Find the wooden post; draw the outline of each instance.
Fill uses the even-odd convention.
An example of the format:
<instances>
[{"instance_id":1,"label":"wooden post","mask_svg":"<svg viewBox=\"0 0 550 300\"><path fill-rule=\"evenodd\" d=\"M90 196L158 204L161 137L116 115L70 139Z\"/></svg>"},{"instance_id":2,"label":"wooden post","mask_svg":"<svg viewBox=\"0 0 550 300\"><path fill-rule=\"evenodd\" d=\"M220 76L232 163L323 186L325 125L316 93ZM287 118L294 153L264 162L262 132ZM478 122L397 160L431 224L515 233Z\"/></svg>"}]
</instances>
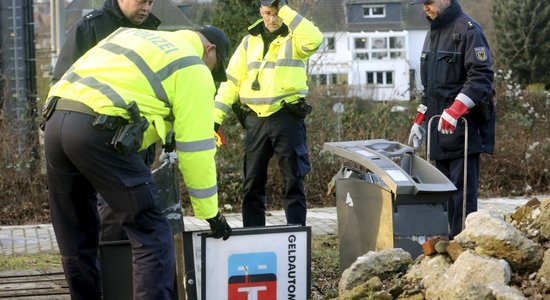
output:
<instances>
[{"instance_id":1,"label":"wooden post","mask_svg":"<svg viewBox=\"0 0 550 300\"><path fill-rule=\"evenodd\" d=\"M182 232L178 232L174 237L175 263L176 261L176 275L177 285L178 299L182 300L186 300L185 275L184 249L183 242L183 236Z\"/></svg>"}]
</instances>

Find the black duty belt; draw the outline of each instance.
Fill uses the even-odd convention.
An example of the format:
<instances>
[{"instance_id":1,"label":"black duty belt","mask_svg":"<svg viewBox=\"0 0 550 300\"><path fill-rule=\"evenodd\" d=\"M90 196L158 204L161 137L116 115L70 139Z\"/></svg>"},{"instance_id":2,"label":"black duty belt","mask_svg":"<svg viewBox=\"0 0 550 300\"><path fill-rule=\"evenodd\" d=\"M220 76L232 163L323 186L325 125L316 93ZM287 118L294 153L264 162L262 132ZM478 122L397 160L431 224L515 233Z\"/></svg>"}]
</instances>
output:
<instances>
[{"instance_id":1,"label":"black duty belt","mask_svg":"<svg viewBox=\"0 0 550 300\"><path fill-rule=\"evenodd\" d=\"M95 117L93 122L93 126L99 129L106 130L114 130L121 126L128 124L128 121L122 117L116 116L101 115L92 110L89 106L81 102L69 99L64 98L60 98L57 102L55 109L57 110L61 110L78 112L93 116Z\"/></svg>"},{"instance_id":2,"label":"black duty belt","mask_svg":"<svg viewBox=\"0 0 550 300\"><path fill-rule=\"evenodd\" d=\"M71 111L79 112L90 115L95 116L100 116L88 106L81 102L68 99L64 98L59 98L56 105L56 110L60 110Z\"/></svg>"}]
</instances>

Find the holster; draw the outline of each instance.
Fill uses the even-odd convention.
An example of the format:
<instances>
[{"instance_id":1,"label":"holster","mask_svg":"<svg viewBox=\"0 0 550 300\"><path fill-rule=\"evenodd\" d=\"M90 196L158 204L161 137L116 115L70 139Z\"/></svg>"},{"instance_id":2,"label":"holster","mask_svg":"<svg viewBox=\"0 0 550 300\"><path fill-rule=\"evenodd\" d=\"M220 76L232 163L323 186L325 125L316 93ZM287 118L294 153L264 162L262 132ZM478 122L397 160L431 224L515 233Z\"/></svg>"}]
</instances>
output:
<instances>
[{"instance_id":1,"label":"holster","mask_svg":"<svg viewBox=\"0 0 550 300\"><path fill-rule=\"evenodd\" d=\"M133 152L137 152L141 147L143 140L143 135L149 124L145 118L143 118L140 121L127 124L128 125L121 126L117 129L111 141L111 143L116 151L123 154L128 154Z\"/></svg>"},{"instance_id":2,"label":"holster","mask_svg":"<svg viewBox=\"0 0 550 300\"><path fill-rule=\"evenodd\" d=\"M293 103L290 104L283 100L281 104L287 111L301 118L304 118L312 112L312 106L308 104L304 98L302 98L297 101Z\"/></svg>"},{"instance_id":3,"label":"holster","mask_svg":"<svg viewBox=\"0 0 550 300\"><path fill-rule=\"evenodd\" d=\"M247 107L238 100L232 104L232 109L235 114L237 119L243 128L245 128L245 122L247 117L251 112L250 108Z\"/></svg>"},{"instance_id":4,"label":"holster","mask_svg":"<svg viewBox=\"0 0 550 300\"><path fill-rule=\"evenodd\" d=\"M47 99L46 103L42 111L42 119L39 124L39 128L43 131L44 131L46 122L47 122L55 110L59 97L55 96Z\"/></svg>"},{"instance_id":5,"label":"holster","mask_svg":"<svg viewBox=\"0 0 550 300\"><path fill-rule=\"evenodd\" d=\"M493 99L489 96L485 96L474 107L471 112L471 114L475 121L479 123L479 124L483 124L490 120L493 114L494 106Z\"/></svg>"},{"instance_id":6,"label":"holster","mask_svg":"<svg viewBox=\"0 0 550 300\"><path fill-rule=\"evenodd\" d=\"M147 119L140 116L139 108L133 100L126 108L130 119L128 125L121 126L117 129L111 141L111 143L116 151L123 154L127 154L138 151L141 147L143 140L143 134L149 125Z\"/></svg>"}]
</instances>

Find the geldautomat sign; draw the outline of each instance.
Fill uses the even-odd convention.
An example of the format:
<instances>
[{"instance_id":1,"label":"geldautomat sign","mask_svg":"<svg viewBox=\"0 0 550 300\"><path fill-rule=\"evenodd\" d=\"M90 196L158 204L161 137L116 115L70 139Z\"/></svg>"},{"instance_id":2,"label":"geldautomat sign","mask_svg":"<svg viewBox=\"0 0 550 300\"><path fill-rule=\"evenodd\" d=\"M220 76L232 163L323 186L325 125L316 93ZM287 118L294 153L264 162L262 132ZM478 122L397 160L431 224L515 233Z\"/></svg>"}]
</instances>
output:
<instances>
[{"instance_id":1,"label":"geldautomat sign","mask_svg":"<svg viewBox=\"0 0 550 300\"><path fill-rule=\"evenodd\" d=\"M210 238L203 232L186 233L184 248L185 255L187 294L189 299L268 300L295 299L308 299L310 291L311 227L293 226L268 226L259 228L235 228L230 238L226 241Z\"/></svg>"}]
</instances>

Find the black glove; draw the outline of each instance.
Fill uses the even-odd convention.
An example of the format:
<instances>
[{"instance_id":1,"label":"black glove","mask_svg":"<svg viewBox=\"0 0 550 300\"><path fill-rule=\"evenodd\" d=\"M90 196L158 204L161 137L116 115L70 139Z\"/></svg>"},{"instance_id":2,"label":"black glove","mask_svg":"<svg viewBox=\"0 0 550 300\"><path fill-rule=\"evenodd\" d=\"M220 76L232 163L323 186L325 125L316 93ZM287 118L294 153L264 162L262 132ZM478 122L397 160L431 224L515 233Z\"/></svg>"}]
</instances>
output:
<instances>
[{"instance_id":1,"label":"black glove","mask_svg":"<svg viewBox=\"0 0 550 300\"><path fill-rule=\"evenodd\" d=\"M215 122L214 125L214 131L217 132L218 132L219 129L221 125L220 124Z\"/></svg>"},{"instance_id":2,"label":"black glove","mask_svg":"<svg viewBox=\"0 0 550 300\"><path fill-rule=\"evenodd\" d=\"M232 230L225 218L225 217L218 212L216 216L210 219L205 220L209 223L212 237L216 238L217 239L223 237L223 240L226 240L230 237Z\"/></svg>"},{"instance_id":3,"label":"black glove","mask_svg":"<svg viewBox=\"0 0 550 300\"><path fill-rule=\"evenodd\" d=\"M284 6L288 4L289 3L285 0L278 0L278 9L279 9Z\"/></svg>"},{"instance_id":4,"label":"black glove","mask_svg":"<svg viewBox=\"0 0 550 300\"><path fill-rule=\"evenodd\" d=\"M162 147L164 150L164 152L171 152L175 151L176 145L175 135L174 131L171 131L167 133L166 142Z\"/></svg>"}]
</instances>

